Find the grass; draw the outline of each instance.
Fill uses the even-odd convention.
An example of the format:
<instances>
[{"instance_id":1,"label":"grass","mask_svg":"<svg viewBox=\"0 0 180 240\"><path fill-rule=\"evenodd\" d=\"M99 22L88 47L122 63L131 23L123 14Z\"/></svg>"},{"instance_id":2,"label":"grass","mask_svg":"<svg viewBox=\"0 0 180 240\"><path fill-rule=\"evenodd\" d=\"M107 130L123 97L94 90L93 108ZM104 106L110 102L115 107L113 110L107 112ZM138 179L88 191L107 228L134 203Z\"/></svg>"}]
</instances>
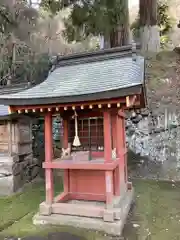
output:
<instances>
[{"instance_id":1,"label":"grass","mask_svg":"<svg viewBox=\"0 0 180 240\"><path fill-rule=\"evenodd\" d=\"M48 226L45 227L41 226L36 226L32 224L32 219L37 211L39 205L45 198L44 183L36 183L32 185L27 187L26 187L23 193L17 194L11 197L0 198L0 207L1 211L0 216L0 239L3 239L8 236L20 237L31 236L39 235L40 236L46 235L51 232L69 232L77 236L86 237L87 240L107 240L102 235L95 232L67 227L66 226L60 227L61 226L56 227ZM62 184L56 180L55 189L56 194L62 191Z\"/></svg>"},{"instance_id":2,"label":"grass","mask_svg":"<svg viewBox=\"0 0 180 240\"><path fill-rule=\"evenodd\" d=\"M134 182L136 193L136 205L134 208L130 223L125 230L125 234L128 238L128 240L164 240L173 240L180 239L180 184L175 183L163 182L149 181L139 180ZM135 229L133 228L133 224L140 225Z\"/></svg>"},{"instance_id":3,"label":"grass","mask_svg":"<svg viewBox=\"0 0 180 240\"><path fill-rule=\"evenodd\" d=\"M31 186L28 187L24 193L15 195L11 197L7 198L1 198L0 201L0 207L1 211L0 218L0 231L12 224L14 222L26 215L37 208L37 203L42 201L44 197L44 191L43 187L39 182L38 184Z\"/></svg>"},{"instance_id":4,"label":"grass","mask_svg":"<svg viewBox=\"0 0 180 240\"><path fill-rule=\"evenodd\" d=\"M124 238L130 240L146 240L150 239L155 240L173 240L180 239L180 184L163 182L136 180L134 183L136 194L136 204L129 219L124 231ZM107 239L96 233L65 227L44 227L34 226L32 223L32 218L35 213L40 202L44 200L44 184L40 183L27 187L22 194L18 194L12 197L4 198L0 198L0 207L1 211L0 218L0 237L11 236L21 237L39 235L45 235L50 232L67 231L78 235L85 236L87 240L98 240ZM137 224L135 229L132 224ZM59 191L57 186L56 191L57 193Z\"/></svg>"}]
</instances>

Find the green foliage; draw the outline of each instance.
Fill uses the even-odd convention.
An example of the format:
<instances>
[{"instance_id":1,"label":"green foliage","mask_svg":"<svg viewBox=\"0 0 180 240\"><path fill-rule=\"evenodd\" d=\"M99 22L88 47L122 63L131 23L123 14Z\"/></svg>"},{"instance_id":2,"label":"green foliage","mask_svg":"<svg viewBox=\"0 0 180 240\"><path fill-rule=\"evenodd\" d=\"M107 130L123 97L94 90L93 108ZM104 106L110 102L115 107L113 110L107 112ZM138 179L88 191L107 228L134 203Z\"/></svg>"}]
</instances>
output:
<instances>
[{"instance_id":1,"label":"green foliage","mask_svg":"<svg viewBox=\"0 0 180 240\"><path fill-rule=\"evenodd\" d=\"M27 81L32 83L33 84L42 82L48 75L49 69L50 71L50 63L49 56L46 54L36 54L32 53L28 55L27 59L23 59L26 60L19 63L21 64L15 64L15 70L14 77L16 80L17 82L17 79L21 79L23 77Z\"/></svg>"},{"instance_id":2,"label":"green foliage","mask_svg":"<svg viewBox=\"0 0 180 240\"><path fill-rule=\"evenodd\" d=\"M35 25L36 21L38 17L38 12L34 9L27 6L26 7L26 3L23 0L14 5L7 4L5 0L1 0L3 1L0 4L0 32L4 34L8 34L12 32L22 40L22 38L24 39L28 37L28 33Z\"/></svg>"},{"instance_id":3,"label":"green foliage","mask_svg":"<svg viewBox=\"0 0 180 240\"><path fill-rule=\"evenodd\" d=\"M45 10L49 12L53 15L55 15L61 10L66 7L68 7L77 2L79 1L75 0L58 0L60 1L54 0L41 0L40 6Z\"/></svg>"},{"instance_id":4,"label":"green foliage","mask_svg":"<svg viewBox=\"0 0 180 240\"><path fill-rule=\"evenodd\" d=\"M123 23L125 18L126 12L124 11L125 7L125 1L123 0L111 0L113 1L104 0L98 1L100 0L96 0L94 1L90 1L87 3L78 4L74 5L71 14L65 23L66 23L66 25L67 31L66 31L68 39L71 40L74 38L81 37L81 36L86 37L91 35L91 34L96 36L100 34L104 35L105 36L109 36L111 31L116 31L118 25L124 24Z\"/></svg>"},{"instance_id":5,"label":"green foliage","mask_svg":"<svg viewBox=\"0 0 180 240\"><path fill-rule=\"evenodd\" d=\"M169 15L169 6L166 1L163 1L159 0L157 4L159 5L157 7L158 11L158 25L160 28L160 32L161 46L163 47L167 46L166 45L169 41L168 33L170 32L173 26L173 21L171 17ZM140 19L139 14L137 18L133 23L132 22L131 29L135 38L139 38L140 36Z\"/></svg>"},{"instance_id":6,"label":"green foliage","mask_svg":"<svg viewBox=\"0 0 180 240\"><path fill-rule=\"evenodd\" d=\"M84 1L85 0L66 0L56 1L54 0L50 2L46 0L42 0L41 6L45 9L50 11L52 14L56 14L58 11L64 7L71 7L71 12L68 18L65 19L65 26L66 28L65 35L69 41L86 39L87 36L95 35L96 36L100 34L109 36L110 32L117 30L117 26L122 25L124 22L125 17L128 13L125 11L126 7L125 5L127 4L126 0L96 0L92 1L88 0Z\"/></svg>"},{"instance_id":7,"label":"green foliage","mask_svg":"<svg viewBox=\"0 0 180 240\"><path fill-rule=\"evenodd\" d=\"M43 54L39 52L35 52L31 46L31 35L36 28L36 23L39 16L37 10L27 6L25 1L23 0L14 5L8 4L6 0L2 0L0 4L0 63L0 85L6 85L8 78L11 78L12 83L15 82L27 81L33 83L31 84L40 82L46 78L50 68L49 57L47 54Z\"/></svg>"},{"instance_id":8,"label":"green foliage","mask_svg":"<svg viewBox=\"0 0 180 240\"><path fill-rule=\"evenodd\" d=\"M11 76L12 80L12 84L14 82L31 82L32 84L41 82L42 81L46 78L51 66L50 62L49 57L47 54L33 53L32 49L22 42L18 42L20 43L16 43L15 56L16 54L16 60L13 64L13 68L10 72L12 62L11 55L8 50L9 45L3 44L2 47L1 55L0 60L0 84L5 85L9 76Z\"/></svg>"}]
</instances>

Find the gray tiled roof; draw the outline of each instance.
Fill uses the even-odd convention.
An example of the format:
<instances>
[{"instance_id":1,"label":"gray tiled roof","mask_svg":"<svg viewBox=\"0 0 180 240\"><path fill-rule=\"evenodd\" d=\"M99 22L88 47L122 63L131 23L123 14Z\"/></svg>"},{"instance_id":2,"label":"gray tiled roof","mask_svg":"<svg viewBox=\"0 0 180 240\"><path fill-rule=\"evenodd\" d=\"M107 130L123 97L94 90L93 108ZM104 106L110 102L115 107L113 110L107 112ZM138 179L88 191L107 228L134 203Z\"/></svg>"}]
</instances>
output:
<instances>
[{"instance_id":1,"label":"gray tiled roof","mask_svg":"<svg viewBox=\"0 0 180 240\"><path fill-rule=\"evenodd\" d=\"M9 115L8 108L8 106L0 105L0 117Z\"/></svg>"},{"instance_id":2,"label":"gray tiled roof","mask_svg":"<svg viewBox=\"0 0 180 240\"><path fill-rule=\"evenodd\" d=\"M103 61L98 61L76 64L62 66L58 68L53 72L49 76L44 82L32 88L23 91L18 93L0 96L0 98L13 99L23 99L50 98L74 96L85 95L110 91L132 87L137 86L143 84L144 76L144 58L137 55L136 61L132 61L132 55L119 58L108 59Z\"/></svg>"},{"instance_id":3,"label":"gray tiled roof","mask_svg":"<svg viewBox=\"0 0 180 240\"><path fill-rule=\"evenodd\" d=\"M27 82L26 84L22 83L21 84L17 84L10 86L0 86L0 94L4 96L6 96L6 94L11 94L11 95L18 92L22 91L27 88ZM0 105L0 117L4 117L9 115L8 106L2 105Z\"/></svg>"}]
</instances>

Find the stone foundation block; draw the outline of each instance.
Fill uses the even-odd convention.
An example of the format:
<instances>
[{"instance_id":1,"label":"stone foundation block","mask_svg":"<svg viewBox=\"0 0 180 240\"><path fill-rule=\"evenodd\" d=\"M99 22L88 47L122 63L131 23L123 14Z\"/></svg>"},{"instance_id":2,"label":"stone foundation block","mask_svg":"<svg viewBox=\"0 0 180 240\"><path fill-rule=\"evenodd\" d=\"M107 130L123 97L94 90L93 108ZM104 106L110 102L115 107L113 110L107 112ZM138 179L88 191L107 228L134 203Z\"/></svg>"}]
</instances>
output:
<instances>
[{"instance_id":1,"label":"stone foundation block","mask_svg":"<svg viewBox=\"0 0 180 240\"><path fill-rule=\"evenodd\" d=\"M102 213L103 214L103 218L91 217L83 217L71 215L59 214L52 213L51 215L46 216L39 213L34 216L33 219L33 223L37 225L51 225L70 226L77 228L76 227L84 229L93 230L103 232L116 237L116 238L121 236L128 214L131 204L133 200L134 193L133 188L131 191L127 191L123 201L120 201L120 203L119 207L114 208L110 209L104 209ZM120 218L119 220L116 218ZM87 204L86 207L88 208Z\"/></svg>"},{"instance_id":2,"label":"stone foundation block","mask_svg":"<svg viewBox=\"0 0 180 240\"><path fill-rule=\"evenodd\" d=\"M4 196L11 195L13 192L13 177L12 175L10 176L4 177L0 177L0 196Z\"/></svg>"},{"instance_id":3,"label":"stone foundation block","mask_svg":"<svg viewBox=\"0 0 180 240\"><path fill-rule=\"evenodd\" d=\"M106 222L114 222L115 218L115 216L114 211L110 210L106 210L104 211L103 220Z\"/></svg>"},{"instance_id":4,"label":"stone foundation block","mask_svg":"<svg viewBox=\"0 0 180 240\"><path fill-rule=\"evenodd\" d=\"M128 188L128 190L132 190L133 186L132 187L132 182L128 182L127 184Z\"/></svg>"},{"instance_id":5,"label":"stone foundation block","mask_svg":"<svg viewBox=\"0 0 180 240\"><path fill-rule=\"evenodd\" d=\"M39 211L41 215L47 216L51 215L52 211L52 209L51 205L48 204L44 202L40 204L39 207Z\"/></svg>"},{"instance_id":6,"label":"stone foundation block","mask_svg":"<svg viewBox=\"0 0 180 240\"><path fill-rule=\"evenodd\" d=\"M120 207L119 209L116 209L114 214L115 216L115 220L120 220L122 215L122 211Z\"/></svg>"}]
</instances>

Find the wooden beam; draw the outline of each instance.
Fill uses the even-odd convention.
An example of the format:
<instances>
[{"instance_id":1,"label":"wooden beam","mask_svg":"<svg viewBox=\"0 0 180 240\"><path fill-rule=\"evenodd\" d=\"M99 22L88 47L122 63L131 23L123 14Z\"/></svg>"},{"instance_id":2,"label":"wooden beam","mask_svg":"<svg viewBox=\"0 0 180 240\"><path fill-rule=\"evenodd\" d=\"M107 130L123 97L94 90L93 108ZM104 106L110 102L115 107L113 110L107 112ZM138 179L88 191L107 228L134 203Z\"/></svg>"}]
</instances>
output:
<instances>
[{"instance_id":1,"label":"wooden beam","mask_svg":"<svg viewBox=\"0 0 180 240\"><path fill-rule=\"evenodd\" d=\"M121 108L118 112L118 116L124 118L125 118L125 114L123 110Z\"/></svg>"},{"instance_id":2,"label":"wooden beam","mask_svg":"<svg viewBox=\"0 0 180 240\"><path fill-rule=\"evenodd\" d=\"M110 99L105 100L101 100L86 102L80 102L74 103L60 104L40 105L22 106L13 106L13 108L17 110L20 109L42 109L40 108L46 109L50 107L52 108L56 108L56 107L60 108L64 108L64 110L67 110L69 106L72 110L72 106L76 106L74 107L81 109L81 106L87 106L87 107L91 105L97 106L99 105L103 106L104 105L111 104L111 105L119 103L126 103L126 99L124 96L123 98L119 98L108 100Z\"/></svg>"},{"instance_id":3,"label":"wooden beam","mask_svg":"<svg viewBox=\"0 0 180 240\"><path fill-rule=\"evenodd\" d=\"M58 160L57 158L57 161L47 162L43 162L43 168L48 169L60 169L81 170L79 169L86 170L98 170L96 171L102 170L106 171L107 170L113 170L117 167L119 163L119 159L113 160L111 162L103 163L105 162L100 163L94 162L96 161L86 162L79 162L78 164L73 162L74 161L67 161L60 159Z\"/></svg>"},{"instance_id":4,"label":"wooden beam","mask_svg":"<svg viewBox=\"0 0 180 240\"><path fill-rule=\"evenodd\" d=\"M127 108L132 107L134 106L132 105L134 105L137 98L137 96L135 95L133 96L127 96L126 99L126 107L129 107Z\"/></svg>"},{"instance_id":5,"label":"wooden beam","mask_svg":"<svg viewBox=\"0 0 180 240\"><path fill-rule=\"evenodd\" d=\"M106 200L106 195L102 194L104 195L100 194L95 194L89 193L91 194L85 193L71 193L70 191L69 195L69 199L78 200L90 201L94 201L105 202Z\"/></svg>"},{"instance_id":6,"label":"wooden beam","mask_svg":"<svg viewBox=\"0 0 180 240\"><path fill-rule=\"evenodd\" d=\"M13 109L9 106L8 107L8 113L11 114L13 113Z\"/></svg>"},{"instance_id":7,"label":"wooden beam","mask_svg":"<svg viewBox=\"0 0 180 240\"><path fill-rule=\"evenodd\" d=\"M122 108L127 109L132 107L136 107L136 108L140 107L140 103L141 104L138 98L138 96L134 95L135 96L130 96L113 99L109 100L110 99L105 100L101 100L90 102L82 102L62 104L51 105L53 104L47 105L41 105L21 106L12 106L14 111L22 110L24 111L25 109L30 110L34 109L35 110L42 112L46 110L51 108L52 110L56 111L57 109L66 111L69 109L75 108L76 110L80 109L79 110L85 109L86 107L90 109L95 108L103 108L103 106L109 108L110 108L111 105L111 108L117 107L116 108L124 107Z\"/></svg>"},{"instance_id":8,"label":"wooden beam","mask_svg":"<svg viewBox=\"0 0 180 240\"><path fill-rule=\"evenodd\" d=\"M121 105L120 103L117 103L117 104L118 109Z\"/></svg>"},{"instance_id":9,"label":"wooden beam","mask_svg":"<svg viewBox=\"0 0 180 240\"><path fill-rule=\"evenodd\" d=\"M54 199L54 203L63 202L69 200L69 196L68 192L64 192L66 191L63 192L55 197Z\"/></svg>"}]
</instances>

